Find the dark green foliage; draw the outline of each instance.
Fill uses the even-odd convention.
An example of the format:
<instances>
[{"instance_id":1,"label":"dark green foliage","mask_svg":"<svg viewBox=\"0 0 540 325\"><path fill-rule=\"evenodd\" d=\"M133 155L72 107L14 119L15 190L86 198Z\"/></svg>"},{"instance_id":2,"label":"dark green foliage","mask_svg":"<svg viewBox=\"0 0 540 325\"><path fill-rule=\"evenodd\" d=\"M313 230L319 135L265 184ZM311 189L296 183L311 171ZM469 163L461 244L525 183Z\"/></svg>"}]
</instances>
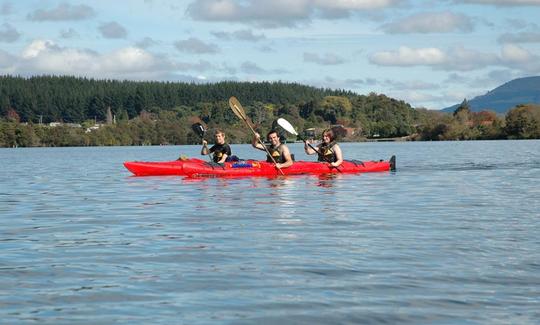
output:
<instances>
[{"instance_id":1,"label":"dark green foliage","mask_svg":"<svg viewBox=\"0 0 540 325\"><path fill-rule=\"evenodd\" d=\"M234 95L241 100L244 105L250 105L256 102L277 104L275 105L296 104L316 99L319 100L326 96L352 96L352 92L320 89L293 83L272 82L244 83L227 81L213 84L176 83L154 82L142 82L107 80L99 80L71 77L44 76L28 78L9 76L0 76L0 108L3 117L10 107L14 108L20 116L22 122L37 122L40 114L44 123L59 121L68 122L80 122L87 119L103 120L108 106L115 115L125 110L130 118L136 117L141 111L153 108L168 110L182 106L192 107L206 103L226 103L229 97Z\"/></svg>"},{"instance_id":2,"label":"dark green foliage","mask_svg":"<svg viewBox=\"0 0 540 325\"><path fill-rule=\"evenodd\" d=\"M253 134L229 109L228 99L231 95L239 98L258 132L265 134L279 117L287 118L300 132L308 128L314 128L319 131L334 125L342 125L346 141L356 141L371 137L385 138L406 136L412 139L437 140L497 139L506 137L506 131L512 137L537 137L538 120L522 110L507 117L505 129L504 121L491 112L472 113L466 101L456 111L454 116L432 111L413 109L409 104L379 94L359 95L347 91L322 89L292 83L270 82L249 83L229 82L206 84L121 81L49 76L25 78L0 75L0 147L35 146L153 145L168 144L200 144L201 140L190 128L194 121L206 123L210 133L219 128L224 130L230 143L249 143ZM64 122L50 127L49 122ZM354 133L346 133L352 129Z\"/></svg>"},{"instance_id":3,"label":"dark green foliage","mask_svg":"<svg viewBox=\"0 0 540 325\"><path fill-rule=\"evenodd\" d=\"M540 105L519 105L519 106L509 111L506 116L506 132L510 138L516 138L535 139L540 138Z\"/></svg>"}]
</instances>

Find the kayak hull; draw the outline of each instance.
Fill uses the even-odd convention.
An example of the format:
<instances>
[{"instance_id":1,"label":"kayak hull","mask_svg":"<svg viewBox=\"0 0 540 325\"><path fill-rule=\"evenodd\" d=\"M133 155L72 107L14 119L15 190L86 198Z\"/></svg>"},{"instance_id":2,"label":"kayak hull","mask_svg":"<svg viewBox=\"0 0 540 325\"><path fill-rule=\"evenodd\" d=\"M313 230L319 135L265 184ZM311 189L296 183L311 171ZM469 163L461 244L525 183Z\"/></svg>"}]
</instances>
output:
<instances>
[{"instance_id":1,"label":"kayak hull","mask_svg":"<svg viewBox=\"0 0 540 325\"><path fill-rule=\"evenodd\" d=\"M212 163L198 159L187 159L181 160L162 162L125 162L124 166L135 175L140 176L150 176L177 175L191 177L220 177L277 176L281 175L280 171L270 162L251 160L235 162L227 162L223 164L218 164ZM296 161L291 167L281 169L284 175L291 175L312 174L316 175L334 173L352 173L383 172L395 169L395 156L388 161L368 161L346 160L337 168L331 167L328 163L320 162Z\"/></svg>"},{"instance_id":2,"label":"kayak hull","mask_svg":"<svg viewBox=\"0 0 540 325\"><path fill-rule=\"evenodd\" d=\"M193 159L181 160L168 161L162 162L142 162L138 161L130 162L124 162L124 166L132 173L137 176L154 176L177 175L185 175L183 171L183 166L185 162L190 162L202 164L206 161L194 158Z\"/></svg>"}]
</instances>

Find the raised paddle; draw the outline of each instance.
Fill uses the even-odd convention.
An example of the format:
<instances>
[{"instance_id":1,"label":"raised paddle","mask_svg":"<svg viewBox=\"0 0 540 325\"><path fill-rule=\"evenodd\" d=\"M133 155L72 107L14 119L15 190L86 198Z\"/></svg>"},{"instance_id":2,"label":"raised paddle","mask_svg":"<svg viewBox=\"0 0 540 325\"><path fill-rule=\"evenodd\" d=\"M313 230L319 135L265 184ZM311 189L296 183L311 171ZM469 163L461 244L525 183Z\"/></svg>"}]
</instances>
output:
<instances>
[{"instance_id":1,"label":"raised paddle","mask_svg":"<svg viewBox=\"0 0 540 325\"><path fill-rule=\"evenodd\" d=\"M206 130L202 124L200 123L194 123L191 127L195 134L196 134L202 139L204 138L206 131Z\"/></svg>"},{"instance_id":2,"label":"raised paddle","mask_svg":"<svg viewBox=\"0 0 540 325\"><path fill-rule=\"evenodd\" d=\"M254 135L255 137L256 133L255 131L251 125L249 118L246 114L245 111L240 103L236 97L232 96L229 100L229 105L234 114L239 118L247 125ZM271 155L267 148L259 137L258 140L271 159L275 166L277 168L281 175L284 175L283 171L276 165L277 163L273 157Z\"/></svg>"},{"instance_id":3,"label":"raised paddle","mask_svg":"<svg viewBox=\"0 0 540 325\"><path fill-rule=\"evenodd\" d=\"M328 163L332 163L329 161L327 157L323 156L318 149L313 146L308 142L301 136L298 133L292 125L292 124L283 118L278 118L277 122L285 131L296 136L306 144L320 156L324 158ZM340 172L341 172L338 165L337 167L332 166L330 167L335 168Z\"/></svg>"},{"instance_id":4,"label":"raised paddle","mask_svg":"<svg viewBox=\"0 0 540 325\"><path fill-rule=\"evenodd\" d=\"M197 122L197 123L192 124L191 129L192 127L193 132L199 136L203 141L204 139L204 137L207 130L206 129L202 124ZM208 154L210 161L212 161L211 155L210 151Z\"/></svg>"}]
</instances>

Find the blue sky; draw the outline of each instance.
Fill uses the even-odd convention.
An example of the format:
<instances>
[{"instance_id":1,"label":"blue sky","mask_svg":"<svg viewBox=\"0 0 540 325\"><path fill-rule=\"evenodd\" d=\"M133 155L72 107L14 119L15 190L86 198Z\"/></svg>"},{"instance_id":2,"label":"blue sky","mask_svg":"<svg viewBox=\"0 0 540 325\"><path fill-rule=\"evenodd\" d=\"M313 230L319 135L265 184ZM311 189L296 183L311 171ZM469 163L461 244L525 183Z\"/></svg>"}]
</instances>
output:
<instances>
[{"instance_id":1,"label":"blue sky","mask_svg":"<svg viewBox=\"0 0 540 325\"><path fill-rule=\"evenodd\" d=\"M84 76L101 79L214 82L224 80L249 81L287 81L327 88L349 89L360 94L381 93L408 102L415 107L438 109L472 98L514 78L540 75L540 0L287 0L173 0L77 1L35 0L0 1L0 73L27 76L48 74Z\"/></svg>"}]
</instances>

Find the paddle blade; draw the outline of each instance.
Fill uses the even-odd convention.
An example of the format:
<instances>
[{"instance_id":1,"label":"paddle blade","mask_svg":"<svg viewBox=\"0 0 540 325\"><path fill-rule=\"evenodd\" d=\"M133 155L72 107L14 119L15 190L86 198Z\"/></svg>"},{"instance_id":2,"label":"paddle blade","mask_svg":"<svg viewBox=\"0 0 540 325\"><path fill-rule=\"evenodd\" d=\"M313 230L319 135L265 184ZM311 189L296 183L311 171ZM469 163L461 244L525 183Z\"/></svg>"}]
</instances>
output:
<instances>
[{"instance_id":1,"label":"paddle blade","mask_svg":"<svg viewBox=\"0 0 540 325\"><path fill-rule=\"evenodd\" d=\"M297 131L294 128L288 121L283 118L279 118L277 121L277 122L283 129L289 133L294 135L298 135Z\"/></svg>"},{"instance_id":2,"label":"paddle blade","mask_svg":"<svg viewBox=\"0 0 540 325\"><path fill-rule=\"evenodd\" d=\"M196 134L202 138L203 138L206 131L202 124L200 123L195 123L192 125L192 129L194 132Z\"/></svg>"},{"instance_id":3,"label":"paddle blade","mask_svg":"<svg viewBox=\"0 0 540 325\"><path fill-rule=\"evenodd\" d=\"M236 97L232 96L229 100L229 106L236 116L245 121L247 121L247 116L242 106Z\"/></svg>"}]
</instances>

